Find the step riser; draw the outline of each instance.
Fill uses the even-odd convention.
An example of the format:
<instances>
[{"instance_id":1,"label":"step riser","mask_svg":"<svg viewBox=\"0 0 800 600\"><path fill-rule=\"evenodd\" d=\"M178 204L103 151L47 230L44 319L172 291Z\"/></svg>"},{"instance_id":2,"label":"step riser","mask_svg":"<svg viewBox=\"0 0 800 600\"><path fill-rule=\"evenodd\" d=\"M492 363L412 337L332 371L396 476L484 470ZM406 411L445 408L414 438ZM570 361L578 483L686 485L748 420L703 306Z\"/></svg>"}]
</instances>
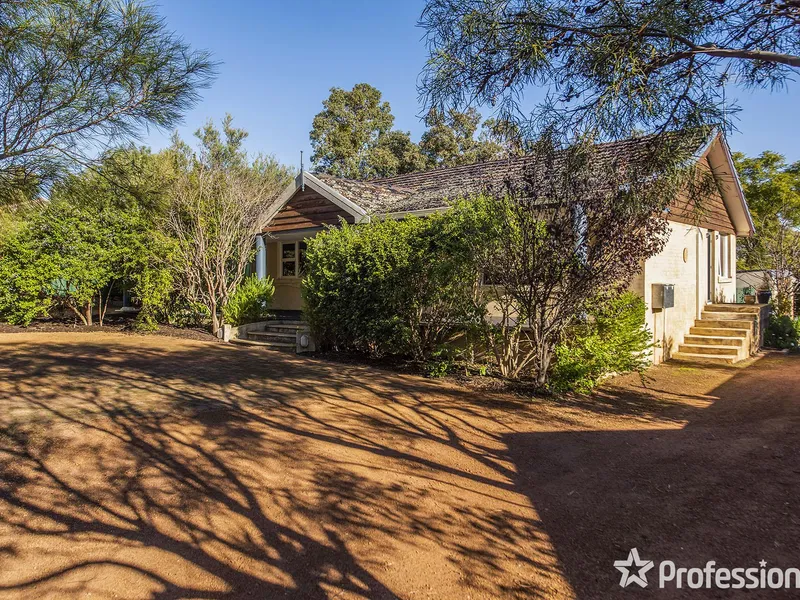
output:
<instances>
[{"instance_id":1,"label":"step riser","mask_svg":"<svg viewBox=\"0 0 800 600\"><path fill-rule=\"evenodd\" d=\"M288 346L285 344L277 344L269 342L264 342L247 339L231 339L232 343L264 348L270 350L292 353L296 353L296 349L295 345Z\"/></svg>"},{"instance_id":2,"label":"step riser","mask_svg":"<svg viewBox=\"0 0 800 600\"><path fill-rule=\"evenodd\" d=\"M695 327L718 328L724 328L744 330L751 331L753 328L753 323L749 321L729 320L708 320L703 319L695 321Z\"/></svg>"},{"instance_id":3,"label":"step riser","mask_svg":"<svg viewBox=\"0 0 800 600\"><path fill-rule=\"evenodd\" d=\"M738 361L735 357L715 356L692 356L679 352L672 355L671 359L677 361L691 363L722 365L731 365Z\"/></svg>"},{"instance_id":4,"label":"step riser","mask_svg":"<svg viewBox=\"0 0 800 600\"><path fill-rule=\"evenodd\" d=\"M269 336L286 338L288 340L292 340L296 338L296 331L288 331L282 330L280 331L252 331L248 332L248 335L257 336L255 337L264 336Z\"/></svg>"},{"instance_id":5,"label":"step riser","mask_svg":"<svg viewBox=\"0 0 800 600\"><path fill-rule=\"evenodd\" d=\"M714 338L704 337L701 335L686 335L684 338L684 343L695 345L721 346L736 347L743 347L745 338L743 337L720 337Z\"/></svg>"},{"instance_id":6,"label":"step riser","mask_svg":"<svg viewBox=\"0 0 800 600\"><path fill-rule=\"evenodd\" d=\"M738 358L740 354L738 349L734 347L719 346L701 345L681 344L678 351L687 353L711 355L730 356Z\"/></svg>"},{"instance_id":7,"label":"step riser","mask_svg":"<svg viewBox=\"0 0 800 600\"><path fill-rule=\"evenodd\" d=\"M294 345L295 336L288 337L269 335L255 335L251 333L248 335L248 339L255 341L272 343L277 344L282 344L291 343Z\"/></svg>"},{"instance_id":8,"label":"step riser","mask_svg":"<svg viewBox=\"0 0 800 600\"><path fill-rule=\"evenodd\" d=\"M710 312L704 311L701 316L701 320L732 320L752 323L756 321L759 315L752 315L744 313L728 312Z\"/></svg>"},{"instance_id":9,"label":"step riser","mask_svg":"<svg viewBox=\"0 0 800 600\"><path fill-rule=\"evenodd\" d=\"M701 335L707 335L721 337L731 337L746 340L748 336L748 332L738 330L730 328L719 328L700 326L694 326L690 328L690 334Z\"/></svg>"},{"instance_id":10,"label":"step riser","mask_svg":"<svg viewBox=\"0 0 800 600\"><path fill-rule=\"evenodd\" d=\"M305 328L299 327L286 327L268 326L264 328L264 332L276 334L285 334L293 336L295 335L297 331L305 330Z\"/></svg>"},{"instance_id":11,"label":"step riser","mask_svg":"<svg viewBox=\"0 0 800 600\"><path fill-rule=\"evenodd\" d=\"M761 307L756 305L708 305L704 308L709 312L730 312L750 314L758 315L761 311Z\"/></svg>"}]
</instances>

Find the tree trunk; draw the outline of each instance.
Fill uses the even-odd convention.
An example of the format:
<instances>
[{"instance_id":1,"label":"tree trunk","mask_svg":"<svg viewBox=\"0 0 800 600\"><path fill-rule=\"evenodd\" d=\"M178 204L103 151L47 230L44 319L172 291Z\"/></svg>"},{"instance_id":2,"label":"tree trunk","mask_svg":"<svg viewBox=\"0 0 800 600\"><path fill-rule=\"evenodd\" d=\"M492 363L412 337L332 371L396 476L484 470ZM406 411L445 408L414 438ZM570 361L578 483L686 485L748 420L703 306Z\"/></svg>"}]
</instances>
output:
<instances>
[{"instance_id":1,"label":"tree trunk","mask_svg":"<svg viewBox=\"0 0 800 600\"><path fill-rule=\"evenodd\" d=\"M547 386L549 378L548 377L549 368L552 356L552 347L548 344L541 344L540 356L538 360L537 371L537 384L543 388Z\"/></svg>"},{"instance_id":2,"label":"tree trunk","mask_svg":"<svg viewBox=\"0 0 800 600\"><path fill-rule=\"evenodd\" d=\"M109 284L108 292L104 301L101 289L98 293L99 301L98 313L98 317L99 325L102 327L104 323L104 319L107 312L108 305L110 298L114 281Z\"/></svg>"},{"instance_id":3,"label":"tree trunk","mask_svg":"<svg viewBox=\"0 0 800 600\"><path fill-rule=\"evenodd\" d=\"M212 305L208 308L210 308L212 323L212 334L216 336L220 328L219 319L217 313L217 308L216 303L212 303Z\"/></svg>"},{"instance_id":4,"label":"tree trunk","mask_svg":"<svg viewBox=\"0 0 800 600\"><path fill-rule=\"evenodd\" d=\"M93 303L91 299L87 303L85 307L84 318L85 323L88 327L93 325L93 318L92 313Z\"/></svg>"}]
</instances>

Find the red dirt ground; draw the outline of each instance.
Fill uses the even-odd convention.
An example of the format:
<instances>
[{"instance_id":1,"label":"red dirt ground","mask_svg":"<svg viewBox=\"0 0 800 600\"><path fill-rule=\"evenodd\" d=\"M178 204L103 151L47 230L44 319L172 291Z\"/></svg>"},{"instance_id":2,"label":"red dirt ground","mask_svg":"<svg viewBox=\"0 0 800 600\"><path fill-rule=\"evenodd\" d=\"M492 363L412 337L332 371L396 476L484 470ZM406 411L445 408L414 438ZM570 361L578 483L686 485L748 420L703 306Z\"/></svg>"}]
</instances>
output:
<instances>
[{"instance_id":1,"label":"red dirt ground","mask_svg":"<svg viewBox=\"0 0 800 600\"><path fill-rule=\"evenodd\" d=\"M693 368L667 365L650 370L644 387L637 375L617 378L592 397L534 401L465 389L451 382L202 341L112 334L0 334L0 598L147 598L161 600L183 598L625 598L643 594L667 598L728 598L731 592L621 589L613 562L636 546L644 558L698 567L713 558L720 566L755 566L762 558L771 566L800 567L798 494L800 487L800 358L771 354L746 367ZM796 597L796 592L752 592L746 598Z\"/></svg>"}]
</instances>

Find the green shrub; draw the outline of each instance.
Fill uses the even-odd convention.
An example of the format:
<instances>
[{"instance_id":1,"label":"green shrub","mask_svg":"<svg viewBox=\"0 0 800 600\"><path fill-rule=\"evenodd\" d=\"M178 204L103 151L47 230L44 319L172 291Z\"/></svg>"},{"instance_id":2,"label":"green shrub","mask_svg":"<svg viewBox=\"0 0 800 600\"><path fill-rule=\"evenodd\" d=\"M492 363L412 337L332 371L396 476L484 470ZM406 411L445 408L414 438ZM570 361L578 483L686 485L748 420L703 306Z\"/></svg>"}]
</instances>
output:
<instances>
[{"instance_id":1,"label":"green shrub","mask_svg":"<svg viewBox=\"0 0 800 600\"><path fill-rule=\"evenodd\" d=\"M786 315L780 316L774 314L770 316L764 340L766 346L781 349L797 349L800 338L800 318L793 319Z\"/></svg>"},{"instance_id":2,"label":"green shrub","mask_svg":"<svg viewBox=\"0 0 800 600\"><path fill-rule=\"evenodd\" d=\"M447 345L454 333L471 320L474 312L471 289L476 277L464 254L457 252L441 216L434 215L425 219L386 220L326 230L309 241L303 291L306 317L320 342L336 349L363 352L375 356L391 354L408 355L423 361Z\"/></svg>"},{"instance_id":3,"label":"green shrub","mask_svg":"<svg viewBox=\"0 0 800 600\"><path fill-rule=\"evenodd\" d=\"M203 327L208 326L211 316L210 312L207 306L199 302L194 302L180 297L175 303L170 306L167 314L166 322L171 325L181 328L193 327Z\"/></svg>"},{"instance_id":4,"label":"green shrub","mask_svg":"<svg viewBox=\"0 0 800 600\"><path fill-rule=\"evenodd\" d=\"M646 308L644 301L633 293L627 292L618 296L598 301L584 320L570 328L565 338L557 347L550 377L551 389L557 392L572 390L588 393L605 374L644 370L650 363L649 356L653 347L651 334L644 325Z\"/></svg>"},{"instance_id":5,"label":"green shrub","mask_svg":"<svg viewBox=\"0 0 800 600\"><path fill-rule=\"evenodd\" d=\"M12 324L26 326L37 317L46 316L52 304L52 297L45 293L56 271L49 257L39 257L25 232L9 232L0 242L0 318Z\"/></svg>"},{"instance_id":6,"label":"green shrub","mask_svg":"<svg viewBox=\"0 0 800 600\"><path fill-rule=\"evenodd\" d=\"M268 311L274 292L274 283L271 278L259 279L254 276L246 278L239 284L223 309L223 322L236 326L265 320L268 316Z\"/></svg>"}]
</instances>

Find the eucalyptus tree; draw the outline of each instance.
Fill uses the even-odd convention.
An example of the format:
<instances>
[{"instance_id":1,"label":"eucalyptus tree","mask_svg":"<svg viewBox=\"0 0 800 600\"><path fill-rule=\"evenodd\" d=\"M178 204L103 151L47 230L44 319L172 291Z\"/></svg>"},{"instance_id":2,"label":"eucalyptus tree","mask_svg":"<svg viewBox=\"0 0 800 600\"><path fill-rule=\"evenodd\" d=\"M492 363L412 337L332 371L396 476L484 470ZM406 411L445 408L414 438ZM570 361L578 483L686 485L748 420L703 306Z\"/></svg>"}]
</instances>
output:
<instances>
[{"instance_id":1,"label":"eucalyptus tree","mask_svg":"<svg viewBox=\"0 0 800 600\"><path fill-rule=\"evenodd\" d=\"M373 163L374 154L384 136L392 130L394 120L389 103L382 100L382 92L368 84L359 82L350 91L335 87L331 89L329 97L323 101L323 110L314 117L310 138L313 151L311 159L315 169L335 176L355 179L365 179L377 175Z\"/></svg>"}]
</instances>

